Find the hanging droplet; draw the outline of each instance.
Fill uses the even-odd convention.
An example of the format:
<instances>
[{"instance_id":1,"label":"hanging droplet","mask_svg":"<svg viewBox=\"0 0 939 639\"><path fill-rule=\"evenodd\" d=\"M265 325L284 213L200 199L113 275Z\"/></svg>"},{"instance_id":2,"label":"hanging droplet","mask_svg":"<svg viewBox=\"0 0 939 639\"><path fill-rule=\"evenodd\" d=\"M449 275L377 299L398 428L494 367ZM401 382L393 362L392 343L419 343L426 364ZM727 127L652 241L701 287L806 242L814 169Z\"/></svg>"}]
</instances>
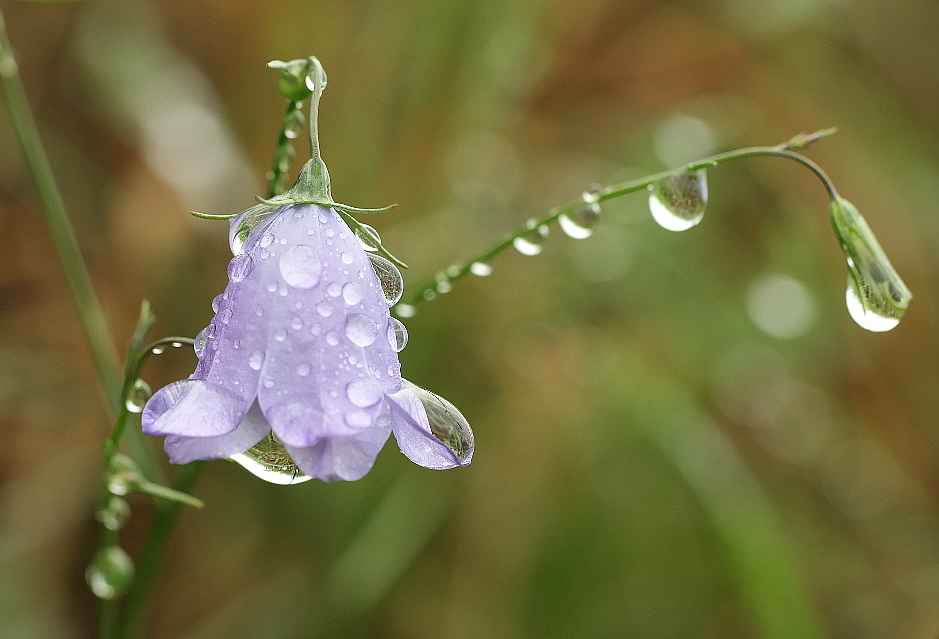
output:
<instances>
[{"instance_id":1,"label":"hanging droplet","mask_svg":"<svg viewBox=\"0 0 939 639\"><path fill-rule=\"evenodd\" d=\"M355 345L361 347L366 347L374 343L379 333L379 326L374 320L367 316L359 313L353 313L347 319L345 329L346 337Z\"/></svg>"},{"instance_id":2,"label":"hanging droplet","mask_svg":"<svg viewBox=\"0 0 939 639\"><path fill-rule=\"evenodd\" d=\"M386 300L390 306L397 303L403 293L404 287L403 278L397 267L388 260L382 256L369 253L368 257L379 280Z\"/></svg>"},{"instance_id":3,"label":"hanging droplet","mask_svg":"<svg viewBox=\"0 0 939 639\"><path fill-rule=\"evenodd\" d=\"M211 304L212 312L217 313L219 309L224 298L222 294L220 294L214 297Z\"/></svg>"},{"instance_id":4,"label":"hanging droplet","mask_svg":"<svg viewBox=\"0 0 939 639\"><path fill-rule=\"evenodd\" d=\"M894 328L903 316L912 298L912 294L896 272L864 219L853 205L843 198L837 197L831 202L830 215L833 227L846 257L849 271L847 280L846 303L850 314L857 324L868 330L880 332Z\"/></svg>"},{"instance_id":5,"label":"hanging droplet","mask_svg":"<svg viewBox=\"0 0 939 639\"><path fill-rule=\"evenodd\" d=\"M270 483L281 485L285 485L301 483L311 479L296 464L277 437L273 433L269 433L256 445L243 453L234 455L230 459L234 461L256 476Z\"/></svg>"},{"instance_id":6,"label":"hanging droplet","mask_svg":"<svg viewBox=\"0 0 939 639\"><path fill-rule=\"evenodd\" d=\"M513 245L518 252L527 256L534 256L540 254L544 248L541 245L548 234L549 230L546 225L538 225L534 218L528 220L527 226L530 230L525 236L516 237L513 241Z\"/></svg>"},{"instance_id":7,"label":"hanging droplet","mask_svg":"<svg viewBox=\"0 0 939 639\"><path fill-rule=\"evenodd\" d=\"M682 172L673 174L650 185L649 207L655 221L665 229L673 231L682 231L696 226L703 218L708 197L706 174L704 169L690 172Z\"/></svg>"},{"instance_id":8,"label":"hanging droplet","mask_svg":"<svg viewBox=\"0 0 939 639\"><path fill-rule=\"evenodd\" d=\"M461 413L452 403L433 393L415 385L407 380L403 380L404 387L411 391L419 398L425 409L432 434L452 451L461 462L467 461L472 455L474 447L474 438L471 427Z\"/></svg>"},{"instance_id":9,"label":"hanging droplet","mask_svg":"<svg viewBox=\"0 0 939 639\"><path fill-rule=\"evenodd\" d=\"M284 124L284 135L289 139L295 139L302 133L306 125L306 121L304 115L299 109L295 109Z\"/></svg>"},{"instance_id":10,"label":"hanging droplet","mask_svg":"<svg viewBox=\"0 0 939 639\"><path fill-rule=\"evenodd\" d=\"M145 405L152 395L152 391L149 385L143 379L137 379L133 385L126 399L125 404L128 411L132 413L141 413Z\"/></svg>"},{"instance_id":11,"label":"hanging droplet","mask_svg":"<svg viewBox=\"0 0 939 639\"><path fill-rule=\"evenodd\" d=\"M397 352L401 352L407 344L408 336L407 330L403 323L394 318L390 318L387 333L388 344Z\"/></svg>"},{"instance_id":12,"label":"hanging droplet","mask_svg":"<svg viewBox=\"0 0 939 639\"><path fill-rule=\"evenodd\" d=\"M374 252L372 251L377 251L381 241L378 233L372 226L365 224L360 224L360 227L355 230L356 236L364 250Z\"/></svg>"},{"instance_id":13,"label":"hanging droplet","mask_svg":"<svg viewBox=\"0 0 939 639\"><path fill-rule=\"evenodd\" d=\"M195 337L193 344L194 351L196 356L201 359L209 340L208 333L208 326Z\"/></svg>"},{"instance_id":14,"label":"hanging droplet","mask_svg":"<svg viewBox=\"0 0 939 639\"><path fill-rule=\"evenodd\" d=\"M599 204L593 203L585 204L574 209L569 215L565 213L559 216L559 224L563 232L573 239L585 239L590 237L593 232L592 227L595 226L600 216L601 210Z\"/></svg>"},{"instance_id":15,"label":"hanging droplet","mask_svg":"<svg viewBox=\"0 0 939 639\"><path fill-rule=\"evenodd\" d=\"M126 552L118 546L108 546L98 552L85 572L86 581L93 594L99 598L107 600L113 599L123 594L132 583L134 575L134 568L132 560Z\"/></svg>"},{"instance_id":16,"label":"hanging droplet","mask_svg":"<svg viewBox=\"0 0 939 639\"><path fill-rule=\"evenodd\" d=\"M95 516L98 521L108 529L114 531L120 530L126 522L130 516L131 512L129 504L122 498L111 494L108 498L105 506L97 511Z\"/></svg>"},{"instance_id":17,"label":"hanging droplet","mask_svg":"<svg viewBox=\"0 0 939 639\"><path fill-rule=\"evenodd\" d=\"M154 346L151 350L152 353L158 355L164 353L166 349L166 345L164 344L161 344Z\"/></svg>"},{"instance_id":18,"label":"hanging droplet","mask_svg":"<svg viewBox=\"0 0 939 639\"><path fill-rule=\"evenodd\" d=\"M474 262L470 265L469 269L472 274L478 276L483 277L491 275L493 271L493 267L489 263L483 262Z\"/></svg>"}]
</instances>

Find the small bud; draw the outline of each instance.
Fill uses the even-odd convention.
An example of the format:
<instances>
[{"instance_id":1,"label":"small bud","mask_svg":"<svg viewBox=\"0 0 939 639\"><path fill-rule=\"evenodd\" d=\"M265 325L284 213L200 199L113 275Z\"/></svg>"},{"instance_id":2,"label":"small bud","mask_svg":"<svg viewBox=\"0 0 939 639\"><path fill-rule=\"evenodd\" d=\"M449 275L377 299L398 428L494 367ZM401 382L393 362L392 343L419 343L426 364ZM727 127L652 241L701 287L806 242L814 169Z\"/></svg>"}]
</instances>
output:
<instances>
[{"instance_id":1,"label":"small bud","mask_svg":"<svg viewBox=\"0 0 939 639\"><path fill-rule=\"evenodd\" d=\"M908 307L912 294L895 271L868 225L853 204L839 197L832 200L830 207L830 215L833 228L846 257L849 270L846 298L848 310L855 322L865 329L878 332L889 330L897 325Z\"/></svg>"},{"instance_id":2,"label":"small bud","mask_svg":"<svg viewBox=\"0 0 939 639\"><path fill-rule=\"evenodd\" d=\"M306 81L309 71L309 59L298 59L285 62L277 60L268 63L268 67L280 71L278 86L282 94L288 99L297 102L304 100L311 95L311 90L307 85Z\"/></svg>"}]
</instances>

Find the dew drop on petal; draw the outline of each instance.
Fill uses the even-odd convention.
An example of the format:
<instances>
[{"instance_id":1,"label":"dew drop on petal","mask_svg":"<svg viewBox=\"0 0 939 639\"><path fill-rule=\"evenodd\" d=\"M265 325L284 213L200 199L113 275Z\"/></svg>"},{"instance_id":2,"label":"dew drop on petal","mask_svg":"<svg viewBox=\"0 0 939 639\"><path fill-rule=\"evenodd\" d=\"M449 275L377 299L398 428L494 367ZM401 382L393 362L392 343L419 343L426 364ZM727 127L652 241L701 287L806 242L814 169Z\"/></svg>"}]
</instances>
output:
<instances>
[{"instance_id":1,"label":"dew drop on petal","mask_svg":"<svg viewBox=\"0 0 939 639\"><path fill-rule=\"evenodd\" d=\"M401 352L407 344L408 336L407 330L403 323L394 318L391 318L388 325L387 334L387 339L390 346L397 352Z\"/></svg>"},{"instance_id":2,"label":"dew drop on petal","mask_svg":"<svg viewBox=\"0 0 939 639\"><path fill-rule=\"evenodd\" d=\"M280 272L287 284L298 289L310 289L319 283L322 271L322 264L319 257L312 247L305 245L293 245L281 257L279 263Z\"/></svg>"},{"instance_id":3,"label":"dew drop on petal","mask_svg":"<svg viewBox=\"0 0 939 639\"><path fill-rule=\"evenodd\" d=\"M705 170L701 170L674 174L650 185L649 207L655 221L665 229L673 231L683 231L695 226L703 219L708 197L708 192Z\"/></svg>"},{"instance_id":4,"label":"dew drop on petal","mask_svg":"<svg viewBox=\"0 0 939 639\"><path fill-rule=\"evenodd\" d=\"M201 359L207 345L209 339L208 332L208 326L195 337L193 345L196 356Z\"/></svg>"},{"instance_id":5,"label":"dew drop on petal","mask_svg":"<svg viewBox=\"0 0 939 639\"><path fill-rule=\"evenodd\" d=\"M223 324L228 324L233 316L233 312L231 308L226 308L219 314L219 318Z\"/></svg>"},{"instance_id":6,"label":"dew drop on petal","mask_svg":"<svg viewBox=\"0 0 939 639\"><path fill-rule=\"evenodd\" d=\"M273 281L270 281L266 286L267 291L272 293L277 291L277 283Z\"/></svg>"},{"instance_id":7,"label":"dew drop on petal","mask_svg":"<svg viewBox=\"0 0 939 639\"><path fill-rule=\"evenodd\" d=\"M267 248L272 244L274 240L274 236L269 231L263 234L258 243L261 248Z\"/></svg>"},{"instance_id":8,"label":"dew drop on petal","mask_svg":"<svg viewBox=\"0 0 939 639\"><path fill-rule=\"evenodd\" d=\"M250 355L248 360L248 364L250 368L256 371L260 370L262 366L264 358L264 354L258 350L254 350Z\"/></svg>"},{"instance_id":9,"label":"dew drop on petal","mask_svg":"<svg viewBox=\"0 0 939 639\"><path fill-rule=\"evenodd\" d=\"M343 263L348 265L353 263L354 259L353 255L349 251L345 251L340 254L340 258Z\"/></svg>"},{"instance_id":10,"label":"dew drop on petal","mask_svg":"<svg viewBox=\"0 0 939 639\"><path fill-rule=\"evenodd\" d=\"M366 428L372 424L372 416L368 413L364 411L355 411L347 414L346 413L345 420L348 425L354 428Z\"/></svg>"},{"instance_id":11,"label":"dew drop on petal","mask_svg":"<svg viewBox=\"0 0 939 639\"><path fill-rule=\"evenodd\" d=\"M152 395L152 391L149 385L143 379L137 379L125 401L125 405L128 411L132 413L141 413L145 405Z\"/></svg>"},{"instance_id":12,"label":"dew drop on petal","mask_svg":"<svg viewBox=\"0 0 939 639\"><path fill-rule=\"evenodd\" d=\"M315 336L317 336L321 335L322 329L321 325L318 323L313 323L310 328L310 333Z\"/></svg>"},{"instance_id":13,"label":"dew drop on petal","mask_svg":"<svg viewBox=\"0 0 939 639\"><path fill-rule=\"evenodd\" d=\"M327 293L332 297L339 297L342 292L342 286L337 282L331 282L327 288Z\"/></svg>"},{"instance_id":14,"label":"dew drop on petal","mask_svg":"<svg viewBox=\"0 0 939 639\"><path fill-rule=\"evenodd\" d=\"M493 267L489 264L485 262L474 262L470 265L469 269L472 274L478 276L483 277L491 275L493 271Z\"/></svg>"},{"instance_id":15,"label":"dew drop on petal","mask_svg":"<svg viewBox=\"0 0 939 639\"><path fill-rule=\"evenodd\" d=\"M273 387L274 386L274 382L273 378L269 377L267 377L263 382L264 387L269 389Z\"/></svg>"},{"instance_id":16,"label":"dew drop on petal","mask_svg":"<svg viewBox=\"0 0 939 639\"><path fill-rule=\"evenodd\" d=\"M291 328L295 330L300 330L303 326L303 321L299 316L295 316L291 323Z\"/></svg>"},{"instance_id":17,"label":"dew drop on petal","mask_svg":"<svg viewBox=\"0 0 939 639\"><path fill-rule=\"evenodd\" d=\"M397 267L384 257L369 253L368 257L378 278L386 300L390 306L395 304L400 299L404 289L403 277Z\"/></svg>"},{"instance_id":18,"label":"dew drop on petal","mask_svg":"<svg viewBox=\"0 0 939 639\"><path fill-rule=\"evenodd\" d=\"M281 328L276 330L275 330L273 334L273 338L277 341L281 342L285 340L287 335L287 331Z\"/></svg>"},{"instance_id":19,"label":"dew drop on petal","mask_svg":"<svg viewBox=\"0 0 939 639\"><path fill-rule=\"evenodd\" d=\"M367 380L356 380L349 383L346 388L346 394L351 403L360 408L366 408L376 405L381 399L383 394L379 386L374 382Z\"/></svg>"},{"instance_id":20,"label":"dew drop on petal","mask_svg":"<svg viewBox=\"0 0 939 639\"><path fill-rule=\"evenodd\" d=\"M221 294L212 299L211 307L213 312L217 313L219 309L224 298Z\"/></svg>"},{"instance_id":21,"label":"dew drop on petal","mask_svg":"<svg viewBox=\"0 0 939 639\"><path fill-rule=\"evenodd\" d=\"M346 304L351 306L360 303L363 297L362 287L356 282L347 282L342 289L342 296Z\"/></svg>"},{"instance_id":22,"label":"dew drop on petal","mask_svg":"<svg viewBox=\"0 0 939 639\"><path fill-rule=\"evenodd\" d=\"M248 254L241 254L234 257L230 262L228 268L228 276L231 281L237 283L243 281L251 271L253 267L253 260Z\"/></svg>"},{"instance_id":23,"label":"dew drop on petal","mask_svg":"<svg viewBox=\"0 0 939 639\"><path fill-rule=\"evenodd\" d=\"M328 331L325 337L326 341L329 345L334 346L338 345L339 341L338 335L333 331Z\"/></svg>"},{"instance_id":24,"label":"dew drop on petal","mask_svg":"<svg viewBox=\"0 0 939 639\"><path fill-rule=\"evenodd\" d=\"M316 305L316 309L319 314L323 317L328 317L332 314L333 310L332 304L329 301L323 300Z\"/></svg>"},{"instance_id":25,"label":"dew drop on petal","mask_svg":"<svg viewBox=\"0 0 939 639\"><path fill-rule=\"evenodd\" d=\"M296 370L297 375L302 376L300 377L305 377L309 375L311 371L311 365L306 362L302 362L297 365Z\"/></svg>"},{"instance_id":26,"label":"dew drop on petal","mask_svg":"<svg viewBox=\"0 0 939 639\"><path fill-rule=\"evenodd\" d=\"M365 315L356 313L349 316L346 322L345 333L349 340L357 346L364 347L369 346L376 341L379 331L379 327L377 323L369 317Z\"/></svg>"}]
</instances>

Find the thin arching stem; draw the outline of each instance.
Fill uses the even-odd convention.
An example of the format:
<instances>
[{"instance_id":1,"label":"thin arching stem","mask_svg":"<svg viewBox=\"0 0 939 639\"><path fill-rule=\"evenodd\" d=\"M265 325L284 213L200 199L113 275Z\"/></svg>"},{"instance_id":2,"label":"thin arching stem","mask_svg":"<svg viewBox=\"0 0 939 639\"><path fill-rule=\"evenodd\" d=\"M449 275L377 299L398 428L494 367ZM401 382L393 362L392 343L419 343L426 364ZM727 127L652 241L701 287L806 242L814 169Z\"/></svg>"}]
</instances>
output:
<instances>
[{"instance_id":1,"label":"thin arching stem","mask_svg":"<svg viewBox=\"0 0 939 639\"><path fill-rule=\"evenodd\" d=\"M591 194L591 202L601 202L646 189L651 185L672 175L711 167L746 158L764 156L783 158L794 161L808 168L822 183L831 199L837 198L838 194L830 178L815 162L792 150L804 148L814 142L835 132L833 128L806 134L801 134L782 144L774 146L744 148L711 156L676 169L667 170L636 179L594 190ZM437 277L404 298L396 308L396 313L403 317L409 316L420 302L434 299L440 290L448 290L453 284L471 272L474 264L488 265L494 258L514 244L516 240L530 237L534 230L551 225L563 215L568 214L585 204L584 198L578 198L548 212L543 218L530 221L526 226L489 247L471 259L454 263L439 273Z\"/></svg>"}]
</instances>

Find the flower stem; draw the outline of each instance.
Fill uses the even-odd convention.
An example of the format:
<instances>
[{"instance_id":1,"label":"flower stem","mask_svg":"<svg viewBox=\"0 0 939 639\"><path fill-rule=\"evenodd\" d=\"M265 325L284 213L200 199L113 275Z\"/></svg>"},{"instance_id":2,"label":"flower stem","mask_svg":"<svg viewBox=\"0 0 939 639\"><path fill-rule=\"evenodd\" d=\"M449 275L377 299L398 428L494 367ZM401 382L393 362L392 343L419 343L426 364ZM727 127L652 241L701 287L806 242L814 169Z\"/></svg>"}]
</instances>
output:
<instances>
[{"instance_id":1,"label":"flower stem","mask_svg":"<svg viewBox=\"0 0 939 639\"><path fill-rule=\"evenodd\" d=\"M291 143L292 136L296 137L297 122L303 119L301 102L288 99L288 102L275 147L272 167L268 175L268 189L265 198L270 198L284 191L287 185L289 167L295 156L295 151Z\"/></svg>"},{"instance_id":2,"label":"flower stem","mask_svg":"<svg viewBox=\"0 0 939 639\"><path fill-rule=\"evenodd\" d=\"M800 134L779 145L766 147L748 147L711 156L676 169L671 169L626 182L605 187L593 192L591 201L598 203L648 188L652 184L673 174L702 169L745 158L764 156L778 157L798 162L814 173L824 185L831 199L837 198L837 192L830 178L815 162L792 150L805 148L816 141L834 133L837 129L831 128L808 134ZM478 263L487 264L498 255L513 245L516 239L528 237L534 229L552 224L563 214L570 213L586 203L582 197L552 210L541 219L531 221L522 229L506 237L469 260L454 263L442 271L434 280L419 288L410 295L405 297L397 308L398 315L408 315L418 303L435 298L440 286L444 285L447 291L458 280L470 273L472 265Z\"/></svg>"}]
</instances>

